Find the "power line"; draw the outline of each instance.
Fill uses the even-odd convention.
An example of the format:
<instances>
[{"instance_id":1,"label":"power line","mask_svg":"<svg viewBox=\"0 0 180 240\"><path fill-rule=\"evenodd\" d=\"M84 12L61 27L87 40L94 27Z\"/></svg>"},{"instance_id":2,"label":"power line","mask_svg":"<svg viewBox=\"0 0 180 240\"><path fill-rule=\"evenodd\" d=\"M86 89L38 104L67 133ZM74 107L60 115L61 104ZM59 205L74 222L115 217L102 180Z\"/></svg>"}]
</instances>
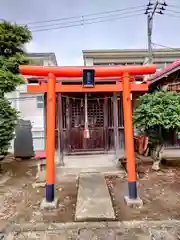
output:
<instances>
[{"instance_id":1,"label":"power line","mask_svg":"<svg viewBox=\"0 0 180 240\"><path fill-rule=\"evenodd\" d=\"M163 48L170 49L175 51L180 50L180 48L171 47L164 45L156 43L153 43L152 41L152 45L158 46Z\"/></svg>"},{"instance_id":2,"label":"power line","mask_svg":"<svg viewBox=\"0 0 180 240\"><path fill-rule=\"evenodd\" d=\"M180 16L172 14L166 13L166 16L178 18L180 18Z\"/></svg>"},{"instance_id":3,"label":"power line","mask_svg":"<svg viewBox=\"0 0 180 240\"><path fill-rule=\"evenodd\" d=\"M85 19L84 17L79 20L67 22L57 23L52 24L44 25L35 26L30 28L33 32L33 30L39 30L37 29L36 28L50 27L59 26L66 24L73 24L77 23L81 24L81 25L87 21L88 23L88 21L92 21L102 19L109 17L119 17L122 15L118 14L112 14L110 15L102 16L90 18ZM135 11L137 12L135 13L139 12L143 12L145 10L143 9L139 9ZM128 15L133 13L135 12L129 12ZM123 13L122 17L123 17L125 13Z\"/></svg>"},{"instance_id":4,"label":"power line","mask_svg":"<svg viewBox=\"0 0 180 240\"><path fill-rule=\"evenodd\" d=\"M89 14L76 16L67 17L63 18L59 18L47 20L41 21L31 22L23 24L20 25L31 25L45 23L60 21L69 20L71 19L82 18L93 16L95 16L99 15L112 13L119 12L127 11L132 10L138 9L142 7L145 7L145 5L139 5L141 6L136 6L120 9L113 10L109 11L105 11L96 13Z\"/></svg>"},{"instance_id":5,"label":"power line","mask_svg":"<svg viewBox=\"0 0 180 240\"><path fill-rule=\"evenodd\" d=\"M178 9L176 8L180 8L180 6L172 4L168 4L168 7L174 8Z\"/></svg>"},{"instance_id":6,"label":"power line","mask_svg":"<svg viewBox=\"0 0 180 240\"><path fill-rule=\"evenodd\" d=\"M173 5L173 6L179 6L179 3L178 3L179 1L176 0L168 0L167 2L168 2L168 5L171 5L172 6ZM178 4L178 5L177 5Z\"/></svg>"},{"instance_id":7,"label":"power line","mask_svg":"<svg viewBox=\"0 0 180 240\"><path fill-rule=\"evenodd\" d=\"M97 23L99 23L111 21L117 20L121 19L134 17L138 16L142 16L142 14L131 14L133 15L121 16L112 18L100 20L99 21L85 22L79 22L79 24L75 24L64 26L60 25L59 27L54 27L42 29L33 30L30 32L39 32L46 31L55 30L68 28L80 26L89 25Z\"/></svg>"},{"instance_id":8,"label":"power line","mask_svg":"<svg viewBox=\"0 0 180 240\"><path fill-rule=\"evenodd\" d=\"M169 9L166 11L174 13L178 13L179 15L180 11L176 11Z\"/></svg>"}]
</instances>

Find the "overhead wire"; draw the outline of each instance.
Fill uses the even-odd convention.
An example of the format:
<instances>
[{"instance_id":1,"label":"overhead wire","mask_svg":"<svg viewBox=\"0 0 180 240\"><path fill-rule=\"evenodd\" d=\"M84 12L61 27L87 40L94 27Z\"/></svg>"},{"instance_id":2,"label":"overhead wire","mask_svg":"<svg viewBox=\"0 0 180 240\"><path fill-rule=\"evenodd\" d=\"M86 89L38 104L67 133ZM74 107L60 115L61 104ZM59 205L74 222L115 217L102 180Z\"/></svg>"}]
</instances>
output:
<instances>
[{"instance_id":1,"label":"overhead wire","mask_svg":"<svg viewBox=\"0 0 180 240\"><path fill-rule=\"evenodd\" d=\"M38 32L54 30L58 29L69 28L73 27L86 25L104 22L110 21L127 18L138 16L142 16L142 14L137 14L137 12L143 12L145 7L146 6L142 5L141 6L125 8L123 9L119 9L90 14L88 14L80 16L76 16L61 18L47 20L41 21L31 22L24 24L20 24L23 25L27 25L33 33L34 32ZM30 97L10 98L6 98L11 101L15 100L19 100L22 101L28 99L36 99L37 96ZM161 44L153 43L152 42L153 45L171 49L174 50L180 49L180 48L175 48L166 46ZM172 9L168 9L165 11L179 14L180 12L180 11L170 10ZM180 8L180 6L177 6L172 4L168 4L168 7L177 8L175 9ZM180 16L175 15L167 13L165 14L168 16L176 17L180 18ZM79 18L81 19L77 20L76 20L68 22L63 22L66 20L76 19ZM122 15L118 14L109 14L111 13L116 13L118 12L122 12ZM46 25L40 25L34 26L37 24L44 24ZM87 17L92 17L90 16L98 16L96 17L89 18ZM109 15L103 16L99 16L105 14L103 15L107 14ZM54 23L52 24L47 24L48 23ZM136 10L137 11L132 11L132 10ZM71 25L66 25L66 24L70 24ZM132 13L136 12L135 14ZM38 29L35 28L40 28Z\"/></svg>"},{"instance_id":2,"label":"overhead wire","mask_svg":"<svg viewBox=\"0 0 180 240\"><path fill-rule=\"evenodd\" d=\"M120 17L122 16L123 18L124 14L123 12L123 15L116 14L112 14L104 16L100 16L91 18L87 18L87 19L83 17L81 19L73 21L68 22L64 22L56 23L45 25L40 25L32 27L29 28L32 30L34 30L34 27L36 31L37 30L39 29L36 29L36 28L51 27L57 26L61 26L61 24L74 24L78 23L80 24L90 21L98 20L103 19L109 17ZM145 9L140 9L136 10L136 14L138 12L141 12ZM131 13L127 13L130 14L135 13L133 12L129 12Z\"/></svg>"},{"instance_id":3,"label":"overhead wire","mask_svg":"<svg viewBox=\"0 0 180 240\"><path fill-rule=\"evenodd\" d=\"M179 4L178 6L176 1L172 1L168 0L167 4L169 8L170 7L175 8L180 8L180 6Z\"/></svg>"},{"instance_id":4,"label":"overhead wire","mask_svg":"<svg viewBox=\"0 0 180 240\"><path fill-rule=\"evenodd\" d=\"M78 16L67 17L63 18L59 18L41 21L31 22L24 24L18 24L21 25L26 25L31 31L32 32L38 32L54 30L59 29L68 28L86 25L104 22L116 20L123 18L135 17L138 16L142 15L142 14L145 9L145 5L141 5L139 6L129 7L127 8L119 9L108 11L106 11ZM66 21L68 20L74 20L72 21ZM137 14L140 13L141 11L141 14ZM114 13L116 14L111 14ZM36 25L39 24L41 25Z\"/></svg>"},{"instance_id":5,"label":"overhead wire","mask_svg":"<svg viewBox=\"0 0 180 240\"><path fill-rule=\"evenodd\" d=\"M180 14L179 16L177 15L172 14L168 13L167 13L164 15L171 17L180 18Z\"/></svg>"},{"instance_id":6,"label":"overhead wire","mask_svg":"<svg viewBox=\"0 0 180 240\"><path fill-rule=\"evenodd\" d=\"M66 25L61 25L57 27L53 27L53 26L49 28L48 27L46 28L39 29L33 30L32 28L31 32L37 32L48 31L62 29L74 27L87 25L91 25L92 24L105 22L117 20L121 19L134 17L141 16L143 15L141 14L131 14L131 15L115 17L108 18L100 20L88 22L82 21L78 21L80 22L76 24Z\"/></svg>"},{"instance_id":7,"label":"overhead wire","mask_svg":"<svg viewBox=\"0 0 180 240\"><path fill-rule=\"evenodd\" d=\"M171 47L164 45L152 42L152 45L158 46L164 48L168 49L175 50L175 51L180 50L180 48Z\"/></svg>"},{"instance_id":8,"label":"overhead wire","mask_svg":"<svg viewBox=\"0 0 180 240\"><path fill-rule=\"evenodd\" d=\"M178 16L177 14L180 14L180 11L175 10L173 9L169 9L169 7L177 9L180 9L180 6L176 5L168 4L168 9L167 7L165 15L171 17L175 17L179 18L180 16L180 15Z\"/></svg>"},{"instance_id":9,"label":"overhead wire","mask_svg":"<svg viewBox=\"0 0 180 240\"><path fill-rule=\"evenodd\" d=\"M167 12L175 13L176 14L180 14L180 11L170 10L172 9L167 9Z\"/></svg>"},{"instance_id":10,"label":"overhead wire","mask_svg":"<svg viewBox=\"0 0 180 240\"><path fill-rule=\"evenodd\" d=\"M175 8L177 8L175 9L180 8L180 5L169 4L168 2L167 7Z\"/></svg>"},{"instance_id":11,"label":"overhead wire","mask_svg":"<svg viewBox=\"0 0 180 240\"><path fill-rule=\"evenodd\" d=\"M157 13L172 17L180 17L180 16L174 15L172 13L176 14L180 14L180 11L177 10L180 9L180 5L170 4L169 3L166 5L162 5L167 3L163 3L159 2L159 5L161 5L156 8L161 11ZM160 12L162 11L165 10L165 14L164 12Z\"/></svg>"},{"instance_id":12,"label":"overhead wire","mask_svg":"<svg viewBox=\"0 0 180 240\"><path fill-rule=\"evenodd\" d=\"M105 11L89 14L82 15L76 16L66 17L62 18L58 18L54 19L46 20L31 22L23 24L20 25L33 25L42 23L46 23L59 21L70 20L70 19L83 18L94 16L106 14L118 12L120 12L132 10L138 9L146 6L144 5L139 5L141 6L136 6L125 8L113 10Z\"/></svg>"}]
</instances>

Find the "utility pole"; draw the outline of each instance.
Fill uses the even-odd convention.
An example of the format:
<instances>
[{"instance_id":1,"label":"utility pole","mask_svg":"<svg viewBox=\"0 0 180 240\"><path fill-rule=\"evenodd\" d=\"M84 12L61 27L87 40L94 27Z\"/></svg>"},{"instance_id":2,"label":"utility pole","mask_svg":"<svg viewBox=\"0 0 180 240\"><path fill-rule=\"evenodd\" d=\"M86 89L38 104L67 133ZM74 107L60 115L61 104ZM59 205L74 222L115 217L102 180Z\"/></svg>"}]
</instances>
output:
<instances>
[{"instance_id":1,"label":"utility pole","mask_svg":"<svg viewBox=\"0 0 180 240\"><path fill-rule=\"evenodd\" d=\"M149 3L147 5L146 12L145 10L145 15L147 15L147 26L148 44L148 62L149 64L153 63L152 45L152 35L153 23L153 19L156 13L157 14L163 15L166 8L164 8L168 6L165 1L162 3L157 0L155 3L152 3L150 0Z\"/></svg>"}]
</instances>

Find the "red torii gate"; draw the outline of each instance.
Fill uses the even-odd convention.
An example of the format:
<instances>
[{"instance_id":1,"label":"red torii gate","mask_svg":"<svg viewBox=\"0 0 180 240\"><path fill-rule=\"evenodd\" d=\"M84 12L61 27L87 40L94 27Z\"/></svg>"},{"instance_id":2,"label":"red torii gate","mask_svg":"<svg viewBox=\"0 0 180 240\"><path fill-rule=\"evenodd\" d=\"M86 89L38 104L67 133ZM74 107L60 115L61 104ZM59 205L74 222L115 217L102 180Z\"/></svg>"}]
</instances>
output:
<instances>
[{"instance_id":1,"label":"red torii gate","mask_svg":"<svg viewBox=\"0 0 180 240\"><path fill-rule=\"evenodd\" d=\"M54 67L32 66L20 66L20 73L24 75L35 76L40 76L44 77L48 76L48 82L41 84L37 86L29 85L29 92L47 92L47 128L46 151L46 164L47 168L46 173L46 202L53 202L54 200L55 165L55 126L56 104L56 92L103 92L123 91L123 100L124 122L125 142L127 163L128 177L128 198L135 201L137 197L136 172L135 165L134 149L133 132L132 120L131 91L148 91L148 83L141 84L131 83L131 76L139 75L152 74L156 72L156 65L145 65L143 66L117 66L99 67L92 66L84 67ZM109 85L104 84L100 86L95 84L94 88L86 88L81 85L77 86L77 85L64 86L60 83L56 83L56 77L67 78L82 78L84 69L91 69L95 70L95 77L105 78L108 77L118 77L122 83L115 84Z\"/></svg>"}]
</instances>

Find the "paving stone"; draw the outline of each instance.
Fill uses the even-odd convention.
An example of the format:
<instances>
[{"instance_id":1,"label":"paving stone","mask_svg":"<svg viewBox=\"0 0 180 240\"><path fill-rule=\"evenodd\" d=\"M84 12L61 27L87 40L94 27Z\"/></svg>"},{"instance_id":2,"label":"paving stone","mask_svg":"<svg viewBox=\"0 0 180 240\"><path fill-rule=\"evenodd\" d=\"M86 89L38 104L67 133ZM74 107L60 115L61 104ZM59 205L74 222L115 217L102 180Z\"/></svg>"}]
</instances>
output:
<instances>
[{"instance_id":1,"label":"paving stone","mask_svg":"<svg viewBox=\"0 0 180 240\"><path fill-rule=\"evenodd\" d=\"M93 219L93 220L97 219L99 220L106 219L110 219L114 220L115 219L115 215L111 199L107 185L104 176L98 173L92 174L93 173L89 174L82 174L80 177L79 182L78 195L76 209L75 220L79 221L83 221Z\"/></svg>"}]
</instances>

